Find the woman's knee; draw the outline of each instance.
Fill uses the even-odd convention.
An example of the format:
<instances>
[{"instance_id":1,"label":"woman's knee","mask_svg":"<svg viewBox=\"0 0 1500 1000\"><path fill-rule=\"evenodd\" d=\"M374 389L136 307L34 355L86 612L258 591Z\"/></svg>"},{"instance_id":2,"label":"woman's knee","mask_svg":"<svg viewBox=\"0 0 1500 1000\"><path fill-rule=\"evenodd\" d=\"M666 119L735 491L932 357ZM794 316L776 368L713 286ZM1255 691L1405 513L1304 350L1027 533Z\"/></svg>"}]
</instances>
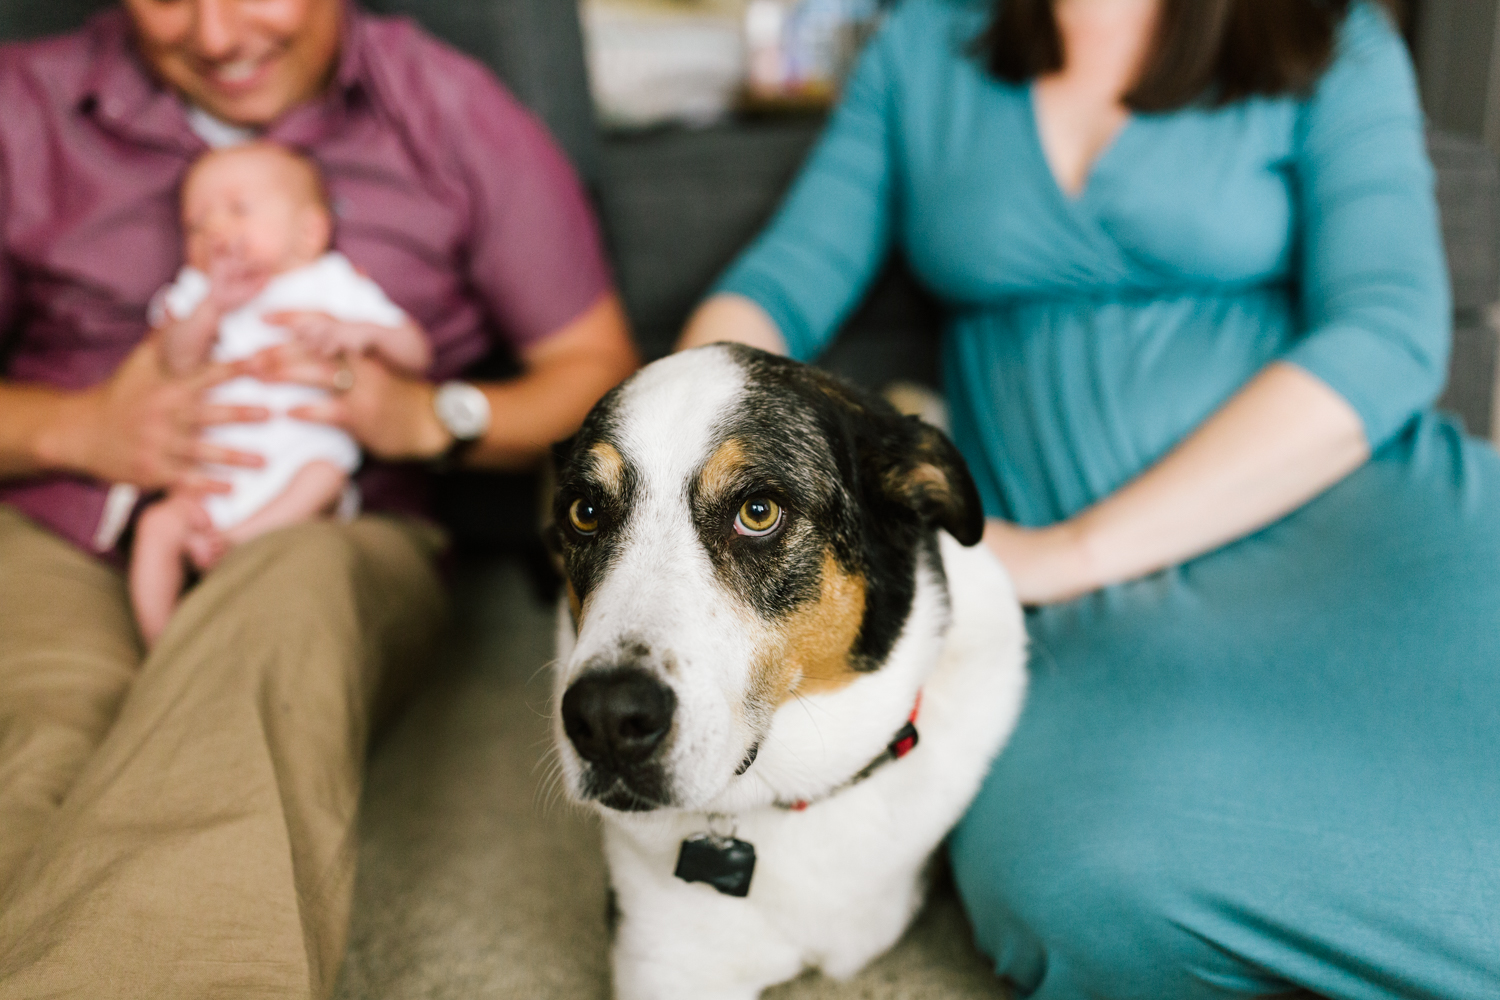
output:
<instances>
[{"instance_id":1,"label":"woman's knee","mask_svg":"<svg viewBox=\"0 0 1500 1000\"><path fill-rule=\"evenodd\" d=\"M987 788L949 841L953 871L981 949L995 961L997 973L1030 994L1048 998L1095 996L1156 998L1210 995L1206 984L1191 971L1215 968L1229 979L1254 975L1218 953L1197 926L1192 880L1205 859L1183 856L1183 844L1168 827L1169 820L1143 801L1135 808L1116 802L1092 816L1076 808L1056 789L1046 802L1005 801L1002 789Z\"/></svg>"}]
</instances>

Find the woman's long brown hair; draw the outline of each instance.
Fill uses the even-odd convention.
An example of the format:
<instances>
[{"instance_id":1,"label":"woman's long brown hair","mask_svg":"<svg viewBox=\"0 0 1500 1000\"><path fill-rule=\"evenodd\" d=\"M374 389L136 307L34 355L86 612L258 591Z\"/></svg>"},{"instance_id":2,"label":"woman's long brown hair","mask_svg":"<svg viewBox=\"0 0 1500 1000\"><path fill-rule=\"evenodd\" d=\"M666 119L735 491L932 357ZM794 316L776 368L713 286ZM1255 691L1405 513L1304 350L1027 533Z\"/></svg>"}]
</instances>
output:
<instances>
[{"instance_id":1,"label":"woman's long brown hair","mask_svg":"<svg viewBox=\"0 0 1500 1000\"><path fill-rule=\"evenodd\" d=\"M1162 0L1159 23L1141 77L1124 96L1126 107L1139 112L1169 112L1200 100L1222 105L1248 96L1299 93L1309 91L1332 59L1337 31L1352 0ZM1017 84L1064 68L1063 40L1053 12L1053 0L997 0L996 14L975 45L992 73L1001 79ZM1394 0L1383 3L1395 15Z\"/></svg>"}]
</instances>

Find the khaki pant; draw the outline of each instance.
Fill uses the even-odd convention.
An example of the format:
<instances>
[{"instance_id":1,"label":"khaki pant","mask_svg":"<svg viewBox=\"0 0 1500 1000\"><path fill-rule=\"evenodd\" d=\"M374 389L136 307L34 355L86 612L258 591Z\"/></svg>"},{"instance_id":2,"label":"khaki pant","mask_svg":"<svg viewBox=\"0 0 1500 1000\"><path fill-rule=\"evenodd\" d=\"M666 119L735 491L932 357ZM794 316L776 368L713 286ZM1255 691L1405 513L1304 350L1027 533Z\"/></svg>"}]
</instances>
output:
<instances>
[{"instance_id":1,"label":"khaki pant","mask_svg":"<svg viewBox=\"0 0 1500 1000\"><path fill-rule=\"evenodd\" d=\"M420 660L444 618L443 594L431 564L440 533L415 524L367 516L349 524L311 523L276 532L237 548L187 596L154 652L143 657L121 575L0 505L0 998L323 997L331 993L344 947L354 870L355 819L366 739L377 699Z\"/></svg>"}]
</instances>

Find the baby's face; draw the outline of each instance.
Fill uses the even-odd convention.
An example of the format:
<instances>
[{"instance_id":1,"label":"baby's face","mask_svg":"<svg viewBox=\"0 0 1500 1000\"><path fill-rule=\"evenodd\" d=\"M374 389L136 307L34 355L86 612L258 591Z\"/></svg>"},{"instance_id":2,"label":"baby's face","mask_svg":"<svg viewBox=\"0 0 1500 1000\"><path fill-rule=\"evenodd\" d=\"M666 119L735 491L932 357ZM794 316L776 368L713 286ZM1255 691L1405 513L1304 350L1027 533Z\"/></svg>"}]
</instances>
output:
<instances>
[{"instance_id":1,"label":"baby's face","mask_svg":"<svg viewBox=\"0 0 1500 1000\"><path fill-rule=\"evenodd\" d=\"M182 191L182 208L186 258L189 265L211 274L217 265L269 277L315 261L328 246L329 219L307 167L286 154L264 146L212 153L192 169Z\"/></svg>"}]
</instances>

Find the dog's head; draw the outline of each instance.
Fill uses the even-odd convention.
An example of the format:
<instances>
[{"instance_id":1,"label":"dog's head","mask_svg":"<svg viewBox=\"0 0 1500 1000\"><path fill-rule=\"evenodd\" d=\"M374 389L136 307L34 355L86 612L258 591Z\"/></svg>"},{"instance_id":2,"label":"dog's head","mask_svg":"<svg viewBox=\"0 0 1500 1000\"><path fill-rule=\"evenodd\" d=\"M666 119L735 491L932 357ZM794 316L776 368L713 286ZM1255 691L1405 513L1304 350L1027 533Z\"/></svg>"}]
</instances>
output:
<instances>
[{"instance_id":1,"label":"dog's head","mask_svg":"<svg viewBox=\"0 0 1500 1000\"><path fill-rule=\"evenodd\" d=\"M560 449L553 538L561 555L577 638L571 657L559 666L558 743L570 792L579 799L626 811L704 806L749 768L779 706L794 696L836 691L881 668L901 634L912 606L920 562L935 555L935 531L943 528L965 545L978 542L984 525L975 486L955 448L940 432L808 366L740 346L716 345L668 357L643 370L599 402L574 440Z\"/></svg>"}]
</instances>

